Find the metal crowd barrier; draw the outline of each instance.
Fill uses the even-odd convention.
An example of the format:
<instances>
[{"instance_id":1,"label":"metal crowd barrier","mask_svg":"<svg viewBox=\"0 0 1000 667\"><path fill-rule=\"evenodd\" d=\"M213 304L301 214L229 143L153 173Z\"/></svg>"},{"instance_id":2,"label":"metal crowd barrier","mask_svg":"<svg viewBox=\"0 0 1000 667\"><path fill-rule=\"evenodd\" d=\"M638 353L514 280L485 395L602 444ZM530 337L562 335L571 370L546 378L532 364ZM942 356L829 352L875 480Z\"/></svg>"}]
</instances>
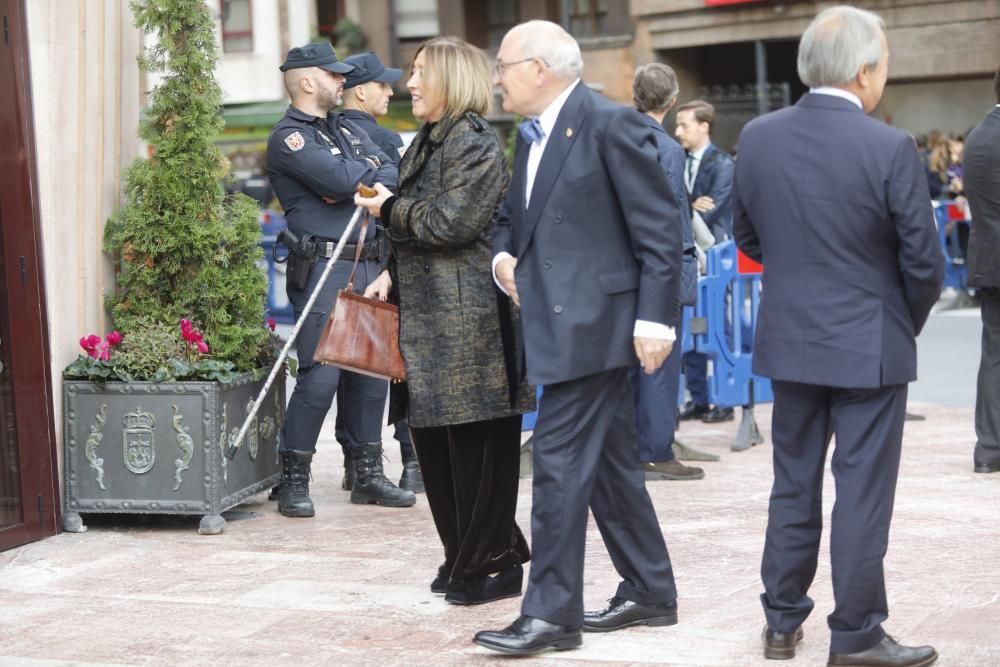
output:
<instances>
[{"instance_id":1,"label":"metal crowd barrier","mask_svg":"<svg viewBox=\"0 0 1000 667\"><path fill-rule=\"evenodd\" d=\"M732 451L742 451L764 441L756 422L754 408L756 403L774 401L769 379L754 375L752 371L752 350L762 288L761 276L762 267L741 253L731 240L712 247L707 253L707 273L699 279L697 305L692 309L686 307L685 335L682 340L682 351L696 351L706 355L712 363L708 378L709 403L724 408L742 407L741 421L732 447ZM678 401L683 402L683 386Z\"/></svg>"},{"instance_id":2,"label":"metal crowd barrier","mask_svg":"<svg viewBox=\"0 0 1000 667\"><path fill-rule=\"evenodd\" d=\"M966 263L960 240L960 227L971 228L971 221L968 216L966 208L953 201L934 201L933 205L940 244L945 257L945 275L943 287L949 287L964 291L967 289L967 272Z\"/></svg>"},{"instance_id":3,"label":"metal crowd barrier","mask_svg":"<svg viewBox=\"0 0 1000 667\"><path fill-rule=\"evenodd\" d=\"M258 220L262 233L262 238L259 244L263 250L264 256L263 262L260 266L261 270L265 272L268 281L267 304L268 315L278 322L286 324L294 324L295 320L292 304L288 300L285 289L285 264L275 262L273 253L278 233L287 227L287 223L282 215L272 210L268 209L260 212ZM277 248L277 254L279 258L287 257L287 249L278 243Z\"/></svg>"}]
</instances>

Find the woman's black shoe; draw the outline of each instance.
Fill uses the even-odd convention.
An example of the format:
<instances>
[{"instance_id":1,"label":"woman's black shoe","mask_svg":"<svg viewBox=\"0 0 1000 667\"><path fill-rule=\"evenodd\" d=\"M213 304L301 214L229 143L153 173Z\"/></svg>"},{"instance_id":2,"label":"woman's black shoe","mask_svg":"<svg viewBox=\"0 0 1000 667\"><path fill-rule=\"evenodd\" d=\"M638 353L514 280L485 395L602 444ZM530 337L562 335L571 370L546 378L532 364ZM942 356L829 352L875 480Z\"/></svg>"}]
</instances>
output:
<instances>
[{"instance_id":1,"label":"woman's black shoe","mask_svg":"<svg viewBox=\"0 0 1000 667\"><path fill-rule=\"evenodd\" d=\"M492 576L481 576L466 578L452 578L448 583L445 595L445 600L453 604L462 605L477 605L521 595L521 591L523 580L523 567L519 564Z\"/></svg>"},{"instance_id":2,"label":"woman's black shoe","mask_svg":"<svg viewBox=\"0 0 1000 667\"><path fill-rule=\"evenodd\" d=\"M447 590L447 586L450 568L449 570L444 563L438 568L437 575L431 583L430 588L431 592L437 594L445 594Z\"/></svg>"}]
</instances>

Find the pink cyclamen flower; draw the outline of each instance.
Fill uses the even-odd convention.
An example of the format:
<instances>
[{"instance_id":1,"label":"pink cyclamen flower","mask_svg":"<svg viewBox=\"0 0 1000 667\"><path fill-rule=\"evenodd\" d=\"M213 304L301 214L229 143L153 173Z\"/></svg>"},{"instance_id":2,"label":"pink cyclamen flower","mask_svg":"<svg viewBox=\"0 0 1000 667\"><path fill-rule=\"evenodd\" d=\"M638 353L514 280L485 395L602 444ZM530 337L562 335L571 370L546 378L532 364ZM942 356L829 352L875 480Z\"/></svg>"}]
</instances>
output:
<instances>
[{"instance_id":1,"label":"pink cyclamen flower","mask_svg":"<svg viewBox=\"0 0 1000 667\"><path fill-rule=\"evenodd\" d=\"M276 320L273 318L268 318L267 321L267 325L271 331L275 331L276 327Z\"/></svg>"},{"instance_id":2,"label":"pink cyclamen flower","mask_svg":"<svg viewBox=\"0 0 1000 667\"><path fill-rule=\"evenodd\" d=\"M97 358L97 353L96 351L97 347L101 342L101 338L96 335L92 334L80 339L80 344L90 357Z\"/></svg>"},{"instance_id":3,"label":"pink cyclamen flower","mask_svg":"<svg viewBox=\"0 0 1000 667\"><path fill-rule=\"evenodd\" d=\"M95 354L93 355L101 361L109 361L111 353L111 346L106 342L102 342L98 344L95 350Z\"/></svg>"},{"instance_id":4,"label":"pink cyclamen flower","mask_svg":"<svg viewBox=\"0 0 1000 667\"><path fill-rule=\"evenodd\" d=\"M201 354L208 354L209 350L208 344L203 341L199 339L196 344L198 352Z\"/></svg>"},{"instance_id":5,"label":"pink cyclamen flower","mask_svg":"<svg viewBox=\"0 0 1000 667\"><path fill-rule=\"evenodd\" d=\"M115 330L106 335L107 342L112 348L116 347L122 343L123 337L121 333Z\"/></svg>"},{"instance_id":6,"label":"pink cyclamen flower","mask_svg":"<svg viewBox=\"0 0 1000 667\"><path fill-rule=\"evenodd\" d=\"M191 320L184 318L179 322L182 333L186 333L191 331L193 327Z\"/></svg>"}]
</instances>

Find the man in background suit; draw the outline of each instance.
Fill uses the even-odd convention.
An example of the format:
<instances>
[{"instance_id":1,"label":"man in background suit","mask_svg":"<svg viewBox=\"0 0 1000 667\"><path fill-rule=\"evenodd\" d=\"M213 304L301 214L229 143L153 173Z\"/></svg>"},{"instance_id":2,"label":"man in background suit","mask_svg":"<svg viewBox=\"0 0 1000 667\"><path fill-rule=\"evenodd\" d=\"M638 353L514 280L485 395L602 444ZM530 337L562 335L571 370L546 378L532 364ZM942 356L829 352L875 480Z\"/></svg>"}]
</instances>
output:
<instances>
[{"instance_id":1,"label":"man in background suit","mask_svg":"<svg viewBox=\"0 0 1000 667\"><path fill-rule=\"evenodd\" d=\"M582 60L577 42L557 24L533 20L512 29L502 41L494 70L494 82L502 90L504 110L525 116L516 145L512 180L496 218L494 237L494 272L499 285L520 305L523 347L528 382L544 386L534 433L532 525L533 561L519 619L504 630L478 632L474 641L496 651L520 655L579 647L582 630L604 632L638 624L671 625L677 621L676 590L670 561L639 463L629 369L638 359L647 374L656 371L670 353L675 335L682 242L680 226L663 222L678 219L680 207L659 166L653 133L636 110L612 103L581 83ZM582 591L588 504L618 572L623 579L607 610L583 614Z\"/></svg>"},{"instance_id":2,"label":"man in background suit","mask_svg":"<svg viewBox=\"0 0 1000 667\"><path fill-rule=\"evenodd\" d=\"M702 250L732 237L731 193L733 169L733 160L711 143L711 131L714 120L714 107L705 101L695 100L679 106L676 115L675 135L687 154L684 172L684 180L689 197L690 212L695 238ZM686 385L692 399L680 411L679 420L700 419L708 424L732 420L734 416L732 408L711 407L709 403L707 373L707 355L691 350L682 356Z\"/></svg>"},{"instance_id":3,"label":"man in background suit","mask_svg":"<svg viewBox=\"0 0 1000 667\"><path fill-rule=\"evenodd\" d=\"M678 412L676 408L679 392L681 365L680 345L672 350L665 363L654 374L645 374L636 363L629 372L635 402L639 455L647 481L668 480L695 480L704 478L704 469L681 464L674 451L674 439ZM637 68L633 81L633 99L636 110L644 114L644 122L652 130L657 147L660 166L678 202L682 203L675 219L665 218L663 224L680 226L683 238L682 284L696 288L698 268L690 220L686 204L687 194L684 181L685 153L678 143L669 137L662 127L664 116L675 105L679 89L675 72L664 63L651 63ZM682 336L682 318L678 318L676 333L679 340ZM679 295L680 306L694 305L694 299L687 301Z\"/></svg>"},{"instance_id":4,"label":"man in background suit","mask_svg":"<svg viewBox=\"0 0 1000 667\"><path fill-rule=\"evenodd\" d=\"M888 72L888 49L882 20L874 13L842 5L821 12L802 35L798 57L799 77L811 89L796 105L755 119L742 132L733 188L734 231L737 244L750 257L764 264L763 291L755 340L753 372L773 379L774 477L761 571L765 591L761 597L767 623L762 636L766 658L791 659L814 601L807 594L815 574L822 528L822 488L826 455L833 434L837 437L831 465L837 493L831 521L830 551L835 607L827 619L831 634L829 665L917 666L931 664L938 655L931 646L905 647L886 635L881 625L888 617L883 568L898 472L908 383L916 378L916 339L940 293L944 266L920 158L912 137L867 116L880 100Z\"/></svg>"},{"instance_id":5,"label":"man in background suit","mask_svg":"<svg viewBox=\"0 0 1000 667\"><path fill-rule=\"evenodd\" d=\"M964 153L964 185L972 216L972 227L968 249L968 285L979 288L983 326L981 360L978 379L975 421L977 440L974 455L974 471L978 473L1000 472L1000 69L998 69L994 84L998 104L966 138Z\"/></svg>"}]
</instances>

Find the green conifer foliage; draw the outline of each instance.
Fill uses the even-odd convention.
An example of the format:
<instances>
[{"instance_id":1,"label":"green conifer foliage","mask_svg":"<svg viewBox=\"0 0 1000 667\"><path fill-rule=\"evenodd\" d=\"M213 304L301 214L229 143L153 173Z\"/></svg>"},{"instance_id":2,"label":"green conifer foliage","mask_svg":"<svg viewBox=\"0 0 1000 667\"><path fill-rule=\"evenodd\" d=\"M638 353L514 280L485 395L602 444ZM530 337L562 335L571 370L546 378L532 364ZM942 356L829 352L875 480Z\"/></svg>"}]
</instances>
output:
<instances>
[{"instance_id":1,"label":"green conifer foliage","mask_svg":"<svg viewBox=\"0 0 1000 667\"><path fill-rule=\"evenodd\" d=\"M126 337L145 320L176 324L182 318L192 319L203 332L213 358L232 362L238 370L251 370L267 360L268 333L263 323L267 280L255 264L261 259L256 203L245 195L226 196L222 183L229 173L229 163L212 141L223 129L221 90L213 75L218 53L212 16L206 0L135 0L130 4L137 27L156 38L156 44L138 59L141 70L165 74L150 96L149 121L140 129L140 136L156 149L152 160L139 159L127 170L124 181L124 204L105 227L104 250L116 258L116 293L107 299L116 326Z\"/></svg>"}]
</instances>

